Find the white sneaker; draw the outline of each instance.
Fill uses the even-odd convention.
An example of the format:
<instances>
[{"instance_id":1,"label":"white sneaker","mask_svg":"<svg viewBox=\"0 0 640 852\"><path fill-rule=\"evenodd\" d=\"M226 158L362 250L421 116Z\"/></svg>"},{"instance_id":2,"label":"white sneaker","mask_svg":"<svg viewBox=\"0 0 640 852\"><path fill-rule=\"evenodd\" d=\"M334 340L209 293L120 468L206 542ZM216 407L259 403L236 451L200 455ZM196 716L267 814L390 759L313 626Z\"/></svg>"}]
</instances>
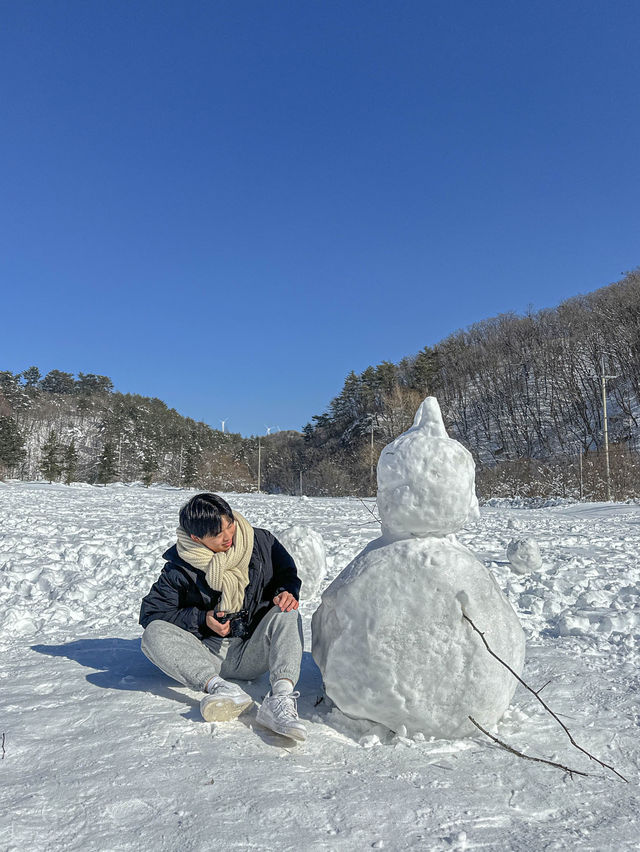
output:
<instances>
[{"instance_id":1,"label":"white sneaker","mask_svg":"<svg viewBox=\"0 0 640 852\"><path fill-rule=\"evenodd\" d=\"M306 740L307 734L304 724L299 720L296 699L300 696L298 691L285 694L272 695L270 692L265 698L257 713L256 720L260 725L284 736L300 741Z\"/></svg>"},{"instance_id":2,"label":"white sneaker","mask_svg":"<svg viewBox=\"0 0 640 852\"><path fill-rule=\"evenodd\" d=\"M246 692L236 685L220 679L216 683L211 693L206 695L200 702L200 711L203 718L206 722L227 721L237 718L254 700Z\"/></svg>"}]
</instances>

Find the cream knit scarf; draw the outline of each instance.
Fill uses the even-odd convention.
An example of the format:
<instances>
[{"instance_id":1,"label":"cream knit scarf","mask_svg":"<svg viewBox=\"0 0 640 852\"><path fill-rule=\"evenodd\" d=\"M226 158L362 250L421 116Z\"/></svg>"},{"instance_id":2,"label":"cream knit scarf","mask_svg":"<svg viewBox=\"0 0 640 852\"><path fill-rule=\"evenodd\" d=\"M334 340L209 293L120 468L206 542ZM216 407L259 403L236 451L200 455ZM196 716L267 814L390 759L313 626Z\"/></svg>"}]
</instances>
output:
<instances>
[{"instance_id":1,"label":"cream knit scarf","mask_svg":"<svg viewBox=\"0 0 640 852\"><path fill-rule=\"evenodd\" d=\"M221 591L220 610L227 612L235 612L242 609L245 591L249 581L248 568L253 549L254 537L254 530L247 520L235 510L233 514L236 522L236 530L231 548L227 551L215 553L202 544L193 540L182 527L177 527L177 548L179 556L194 567L205 572L208 585L214 590Z\"/></svg>"}]
</instances>

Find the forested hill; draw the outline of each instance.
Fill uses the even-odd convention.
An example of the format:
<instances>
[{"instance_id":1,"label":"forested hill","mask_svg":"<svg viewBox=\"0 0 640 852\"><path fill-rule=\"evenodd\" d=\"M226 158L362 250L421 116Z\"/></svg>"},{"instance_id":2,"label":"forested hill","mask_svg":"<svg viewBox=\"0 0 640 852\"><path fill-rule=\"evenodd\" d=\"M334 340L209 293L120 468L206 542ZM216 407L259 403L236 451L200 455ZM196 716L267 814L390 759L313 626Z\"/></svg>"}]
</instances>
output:
<instances>
[{"instance_id":1,"label":"forested hill","mask_svg":"<svg viewBox=\"0 0 640 852\"><path fill-rule=\"evenodd\" d=\"M250 450L252 442L238 435L219 432L206 425L181 416L159 399L115 392L109 377L79 373L77 377L55 369L43 378L35 366L20 375L0 371L0 456L8 474L22 478L71 479L98 483L116 480L128 482L140 480L148 484L155 480L188 486L207 481L222 489L249 490L252 482Z\"/></svg>"},{"instance_id":2,"label":"forested hill","mask_svg":"<svg viewBox=\"0 0 640 852\"><path fill-rule=\"evenodd\" d=\"M607 379L610 455L614 492L619 497L639 494L638 455L640 380L640 270L634 270L617 283L571 299L554 308L524 315L506 314L479 322L396 364L386 362L347 377L343 389L323 415L315 417L305 431L310 446L343 463L336 465L336 474L355 488L368 482L370 474L370 441L372 433L376 457L382 446L409 426L418 402L429 393L438 397L449 432L471 450L477 462L480 495L544 494L580 494L580 461L585 496L604 496L603 409L600 377L603 363Z\"/></svg>"},{"instance_id":3,"label":"forested hill","mask_svg":"<svg viewBox=\"0 0 640 852\"><path fill-rule=\"evenodd\" d=\"M640 495L638 452L640 381L640 271L636 269L619 282L545 310L525 315L506 314L477 323L396 364L385 362L350 375L325 413L313 417L302 433L284 432L260 438L260 488L267 491L297 493L301 485L305 494L370 494L375 492L375 465L381 448L408 427L421 400L429 393L438 397L449 432L471 450L478 465L478 489L481 496L562 494L579 495L582 470L582 491L586 497L604 497L603 412L600 375L604 364L608 396L610 456L614 497ZM115 392L109 377L53 371L43 377L35 366L19 374L0 372L0 474L23 478L73 479L91 482L143 480L222 490L254 490L258 488L258 439L222 432L182 416L158 399Z\"/></svg>"}]
</instances>

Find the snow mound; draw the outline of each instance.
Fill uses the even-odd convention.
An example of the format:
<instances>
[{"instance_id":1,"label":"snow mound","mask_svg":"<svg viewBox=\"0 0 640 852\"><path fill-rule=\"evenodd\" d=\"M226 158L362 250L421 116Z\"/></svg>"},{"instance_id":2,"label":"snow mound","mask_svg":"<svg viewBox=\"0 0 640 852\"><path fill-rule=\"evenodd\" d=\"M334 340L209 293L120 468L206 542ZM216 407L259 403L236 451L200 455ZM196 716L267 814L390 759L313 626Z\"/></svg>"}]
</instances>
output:
<instances>
[{"instance_id":1,"label":"snow mound","mask_svg":"<svg viewBox=\"0 0 640 852\"><path fill-rule=\"evenodd\" d=\"M512 570L517 574L523 574L535 571L541 567L542 561L539 547L535 539L531 538L520 538L518 539L512 539L507 547L506 553Z\"/></svg>"},{"instance_id":2,"label":"snow mound","mask_svg":"<svg viewBox=\"0 0 640 852\"><path fill-rule=\"evenodd\" d=\"M278 539L294 559L298 571L298 575L302 581L302 594L304 598L308 599L318 594L327 574L327 566L325 545L321 534L306 525L296 525L286 529L278 534Z\"/></svg>"},{"instance_id":3,"label":"snow mound","mask_svg":"<svg viewBox=\"0 0 640 852\"><path fill-rule=\"evenodd\" d=\"M516 615L489 572L468 549L453 539L429 537L389 542L379 538L360 553L328 587L312 620L313 656L323 675L326 692L344 714L377 722L396 732L404 726L409 735L418 733L439 738L454 738L475 733L469 714L485 727L495 724L507 709L517 682L488 652L463 615L463 609L485 635L490 647L519 674L524 662L525 637Z\"/></svg>"},{"instance_id":4,"label":"snow mound","mask_svg":"<svg viewBox=\"0 0 640 852\"><path fill-rule=\"evenodd\" d=\"M437 399L429 396L419 407L412 426L382 451L377 468L378 491L377 502L384 533L390 538L449 534L460 530L467 520L478 516L478 504L475 493L475 465L471 454L458 442L447 436Z\"/></svg>"},{"instance_id":5,"label":"snow mound","mask_svg":"<svg viewBox=\"0 0 640 852\"><path fill-rule=\"evenodd\" d=\"M581 502L574 497L528 497L516 496L514 497L492 497L483 501L483 505L488 507L500 509L510 508L513 509L533 509L569 506Z\"/></svg>"}]
</instances>

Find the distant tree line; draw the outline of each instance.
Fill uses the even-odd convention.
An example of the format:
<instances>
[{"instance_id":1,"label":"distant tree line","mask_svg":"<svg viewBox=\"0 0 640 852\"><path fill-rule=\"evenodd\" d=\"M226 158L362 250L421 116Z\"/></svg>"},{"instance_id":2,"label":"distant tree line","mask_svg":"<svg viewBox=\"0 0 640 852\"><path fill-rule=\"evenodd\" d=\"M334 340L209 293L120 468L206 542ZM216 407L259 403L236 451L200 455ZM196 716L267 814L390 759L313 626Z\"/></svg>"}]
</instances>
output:
<instances>
[{"instance_id":1,"label":"distant tree line","mask_svg":"<svg viewBox=\"0 0 640 852\"><path fill-rule=\"evenodd\" d=\"M381 449L410 426L416 409L426 395L438 397L449 432L471 450L476 460L478 491L481 496L562 494L598 498L604 497L602 371L604 367L609 407L611 479L615 497L640 496L638 445L640 402L640 271L636 270L619 282L545 310L520 315L506 314L474 324L395 364L386 361L346 377L343 388L322 414L314 416L301 432L280 432L258 438L225 433L180 415L157 399L115 392L107 376L52 370L43 377L35 365L18 374L0 371L0 474L65 482L160 481L178 486L242 491L256 490L260 457L260 484L263 491L317 495L375 494L375 469Z\"/></svg>"},{"instance_id":2,"label":"distant tree line","mask_svg":"<svg viewBox=\"0 0 640 852\"><path fill-rule=\"evenodd\" d=\"M252 469L255 442L232 433L223 433L184 417L158 399L114 392L111 378L80 372L77 377L55 369L42 378L38 367L30 367L20 374L0 370L0 474L28 478L44 478L50 481L85 481L101 485L117 480L128 482L140 481L148 485L156 481L187 487L204 486L221 490L250 490L255 479Z\"/></svg>"},{"instance_id":3,"label":"distant tree line","mask_svg":"<svg viewBox=\"0 0 640 852\"><path fill-rule=\"evenodd\" d=\"M614 494L620 498L640 495L638 471L638 418L640 414L640 271L635 270L619 282L569 300L554 308L520 315L506 314L477 323L396 364L387 362L347 377L343 388L324 414L314 417L304 432L309 448L310 475L325 486L330 481L349 494L370 491L370 470L383 446L409 426L419 401L427 395L438 397L449 432L471 450L478 466L477 481L480 496L526 494L562 494L602 498L605 492L604 433L601 374L604 366L608 400L611 473Z\"/></svg>"}]
</instances>

